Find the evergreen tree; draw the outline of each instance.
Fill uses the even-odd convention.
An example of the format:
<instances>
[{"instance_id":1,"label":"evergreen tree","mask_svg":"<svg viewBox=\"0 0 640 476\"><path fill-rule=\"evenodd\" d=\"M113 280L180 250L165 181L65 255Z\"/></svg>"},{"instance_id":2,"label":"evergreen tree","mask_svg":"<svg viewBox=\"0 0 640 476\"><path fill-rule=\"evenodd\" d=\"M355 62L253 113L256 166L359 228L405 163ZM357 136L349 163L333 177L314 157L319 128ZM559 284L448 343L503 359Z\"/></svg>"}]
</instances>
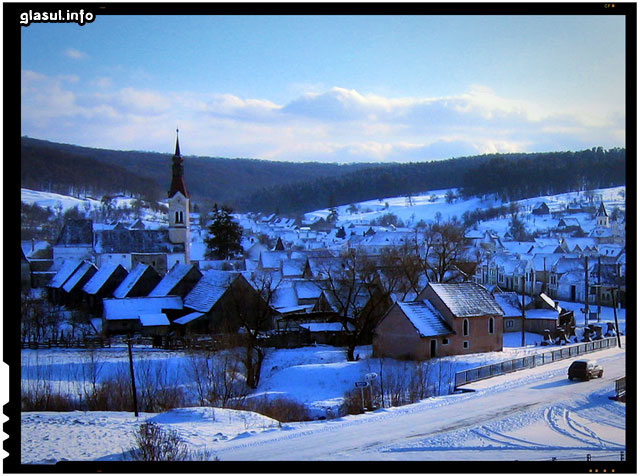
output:
<instances>
[{"instance_id":1,"label":"evergreen tree","mask_svg":"<svg viewBox=\"0 0 640 476\"><path fill-rule=\"evenodd\" d=\"M207 248L206 255L208 258L221 259L228 259L237 254L242 253L241 241L242 235L242 230L240 226L231 216L232 210L224 205L219 209L216 203L211 214L212 220L207 228L208 234L204 241Z\"/></svg>"}]
</instances>

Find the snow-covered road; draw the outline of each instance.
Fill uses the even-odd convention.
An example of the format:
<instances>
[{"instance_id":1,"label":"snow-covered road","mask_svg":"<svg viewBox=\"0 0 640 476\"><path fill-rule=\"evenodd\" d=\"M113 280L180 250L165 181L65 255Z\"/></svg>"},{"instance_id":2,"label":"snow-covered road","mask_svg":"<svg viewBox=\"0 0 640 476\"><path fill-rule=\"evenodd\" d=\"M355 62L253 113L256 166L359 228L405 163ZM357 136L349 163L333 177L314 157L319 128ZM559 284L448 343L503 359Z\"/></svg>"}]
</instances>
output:
<instances>
[{"instance_id":1,"label":"snow-covered road","mask_svg":"<svg viewBox=\"0 0 640 476\"><path fill-rule=\"evenodd\" d=\"M624 407L616 406L595 417L582 410L594 407L585 403L585 399L606 407L613 392L615 379L625 375L624 350L614 348L592 354L605 366L604 378L586 382L568 381L566 371L571 359L466 386L476 392L431 399L405 407L381 410L352 419L310 424L293 428L287 432L266 432L247 439L222 442L212 447L220 459L229 461L254 460L440 460L453 458L493 460L495 451L502 452L500 459L504 459L504 450L508 451L513 459L526 459L582 457L587 453L617 456L625 448L624 433ZM526 431L524 435L511 435L525 425L530 428L537 425L546 426L546 431ZM464 452L455 450L460 440L481 439L478 445L463 444ZM608 417L614 425L602 424ZM455 443L438 444L448 439Z\"/></svg>"}]
</instances>

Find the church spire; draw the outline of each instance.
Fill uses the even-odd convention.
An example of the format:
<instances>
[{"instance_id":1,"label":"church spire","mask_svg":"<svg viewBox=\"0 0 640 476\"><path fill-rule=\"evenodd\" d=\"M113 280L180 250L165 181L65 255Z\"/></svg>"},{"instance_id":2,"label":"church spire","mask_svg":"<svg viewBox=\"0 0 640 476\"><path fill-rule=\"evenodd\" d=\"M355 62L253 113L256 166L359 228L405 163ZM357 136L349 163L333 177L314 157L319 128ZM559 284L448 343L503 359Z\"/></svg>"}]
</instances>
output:
<instances>
[{"instance_id":1,"label":"church spire","mask_svg":"<svg viewBox=\"0 0 640 476\"><path fill-rule=\"evenodd\" d=\"M184 179L184 172L183 159L180 153L178 133L178 129L176 129L176 145L175 152L172 158L173 165L172 166L172 178L170 188L168 195L169 198L173 197L179 191L185 198L189 197Z\"/></svg>"},{"instance_id":2,"label":"church spire","mask_svg":"<svg viewBox=\"0 0 640 476\"><path fill-rule=\"evenodd\" d=\"M179 134L179 130L180 129L176 128L176 144L174 156L178 156L179 157L181 156L180 152L179 141L178 132Z\"/></svg>"}]
</instances>

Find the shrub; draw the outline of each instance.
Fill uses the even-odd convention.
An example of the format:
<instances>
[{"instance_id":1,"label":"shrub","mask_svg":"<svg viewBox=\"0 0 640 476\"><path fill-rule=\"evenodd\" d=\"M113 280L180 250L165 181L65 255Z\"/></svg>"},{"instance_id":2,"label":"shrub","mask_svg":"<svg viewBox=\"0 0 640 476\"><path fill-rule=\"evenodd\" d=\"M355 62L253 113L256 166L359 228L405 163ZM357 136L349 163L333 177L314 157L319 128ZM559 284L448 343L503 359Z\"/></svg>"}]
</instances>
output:
<instances>
[{"instance_id":1,"label":"shrub","mask_svg":"<svg viewBox=\"0 0 640 476\"><path fill-rule=\"evenodd\" d=\"M184 461L188 455L188 450L187 445L181 437L173 430L165 430L155 423L147 422L140 425L135 434L135 441L136 445L130 452L131 458L136 461Z\"/></svg>"},{"instance_id":2,"label":"shrub","mask_svg":"<svg viewBox=\"0 0 640 476\"><path fill-rule=\"evenodd\" d=\"M209 449L199 450L190 450L187 443L182 439L176 431L169 429L164 429L157 424L152 422L145 422L139 426L135 434L135 442L136 446L129 451L126 455L133 461L155 462L162 461L218 461L218 459Z\"/></svg>"},{"instance_id":3,"label":"shrub","mask_svg":"<svg viewBox=\"0 0 640 476\"><path fill-rule=\"evenodd\" d=\"M238 409L252 411L274 419L282 423L300 421L309 421L312 419L304 405L291 399L283 398L278 398L270 399L266 397L262 398L252 398L239 400L233 408Z\"/></svg>"}]
</instances>

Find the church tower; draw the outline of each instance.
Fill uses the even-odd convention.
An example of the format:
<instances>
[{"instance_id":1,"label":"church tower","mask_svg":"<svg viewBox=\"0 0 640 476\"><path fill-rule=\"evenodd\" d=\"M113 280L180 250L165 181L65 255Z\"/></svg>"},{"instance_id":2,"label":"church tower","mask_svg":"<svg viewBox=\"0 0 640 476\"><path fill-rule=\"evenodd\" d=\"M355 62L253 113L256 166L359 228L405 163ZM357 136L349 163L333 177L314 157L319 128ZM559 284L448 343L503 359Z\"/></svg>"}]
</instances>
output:
<instances>
[{"instance_id":1,"label":"church tower","mask_svg":"<svg viewBox=\"0 0 640 476\"><path fill-rule=\"evenodd\" d=\"M189 196L184 179L184 173L183 158L181 157L179 144L178 129L176 129L176 143L175 152L172 158L172 178L170 188L168 193L169 213L169 240L173 243L177 244L182 243L185 249L185 263L190 263L190 237L189 232L190 228L189 213Z\"/></svg>"},{"instance_id":2,"label":"church tower","mask_svg":"<svg viewBox=\"0 0 640 476\"><path fill-rule=\"evenodd\" d=\"M597 225L598 227L609 228L610 224L609 220L609 216L607 212L603 202L601 202L600 207L596 214L596 219Z\"/></svg>"}]
</instances>

